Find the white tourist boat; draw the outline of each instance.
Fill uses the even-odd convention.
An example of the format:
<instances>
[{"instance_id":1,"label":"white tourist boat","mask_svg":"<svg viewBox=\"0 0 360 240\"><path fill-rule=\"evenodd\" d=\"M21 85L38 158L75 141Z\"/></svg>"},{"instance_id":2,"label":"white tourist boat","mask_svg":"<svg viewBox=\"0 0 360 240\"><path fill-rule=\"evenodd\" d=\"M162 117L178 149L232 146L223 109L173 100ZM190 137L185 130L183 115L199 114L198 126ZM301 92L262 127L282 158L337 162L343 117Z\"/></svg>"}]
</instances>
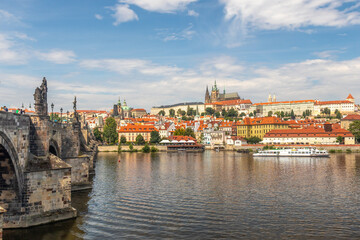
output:
<instances>
[{"instance_id":1,"label":"white tourist boat","mask_svg":"<svg viewBox=\"0 0 360 240\"><path fill-rule=\"evenodd\" d=\"M293 148L277 149L261 150L253 154L253 156L258 157L256 156L263 157L329 157L329 153L325 150L319 150L315 148L311 147L307 148Z\"/></svg>"}]
</instances>

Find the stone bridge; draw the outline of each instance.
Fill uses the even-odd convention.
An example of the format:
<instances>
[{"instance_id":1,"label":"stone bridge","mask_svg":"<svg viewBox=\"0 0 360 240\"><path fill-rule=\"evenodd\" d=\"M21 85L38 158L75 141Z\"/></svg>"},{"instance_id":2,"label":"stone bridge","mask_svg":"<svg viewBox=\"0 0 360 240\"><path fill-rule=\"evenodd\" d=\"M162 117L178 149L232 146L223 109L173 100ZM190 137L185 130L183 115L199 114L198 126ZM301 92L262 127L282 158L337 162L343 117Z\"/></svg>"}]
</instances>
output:
<instances>
[{"instance_id":1,"label":"stone bridge","mask_svg":"<svg viewBox=\"0 0 360 240\"><path fill-rule=\"evenodd\" d=\"M76 112L76 100L74 104L75 117L71 124L54 123L49 119L47 108L47 83L45 77L41 86L35 90L35 115L25 115L6 112L0 112L0 206L6 210L4 214L4 228L10 228L27 227L76 217L76 211L71 205L71 190L92 186L89 181L89 174L93 167L93 160L96 148L96 144L89 144L88 139L92 139L86 128L82 128Z\"/></svg>"}]
</instances>

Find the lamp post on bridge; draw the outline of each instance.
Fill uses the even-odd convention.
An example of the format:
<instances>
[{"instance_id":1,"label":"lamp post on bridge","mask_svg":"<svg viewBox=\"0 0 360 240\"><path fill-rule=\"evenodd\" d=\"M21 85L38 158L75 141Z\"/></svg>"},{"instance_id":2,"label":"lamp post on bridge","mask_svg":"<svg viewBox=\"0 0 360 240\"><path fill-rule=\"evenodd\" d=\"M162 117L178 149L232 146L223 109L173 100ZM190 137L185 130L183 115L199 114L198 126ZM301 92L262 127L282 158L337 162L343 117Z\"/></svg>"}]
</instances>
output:
<instances>
[{"instance_id":1,"label":"lamp post on bridge","mask_svg":"<svg viewBox=\"0 0 360 240\"><path fill-rule=\"evenodd\" d=\"M52 112L51 117L52 115L52 120L54 123L54 117L53 112L54 104L52 102L51 106Z\"/></svg>"},{"instance_id":2,"label":"lamp post on bridge","mask_svg":"<svg viewBox=\"0 0 360 240\"><path fill-rule=\"evenodd\" d=\"M60 117L60 121L62 127L62 118L63 108L61 106L60 110L61 116Z\"/></svg>"}]
</instances>

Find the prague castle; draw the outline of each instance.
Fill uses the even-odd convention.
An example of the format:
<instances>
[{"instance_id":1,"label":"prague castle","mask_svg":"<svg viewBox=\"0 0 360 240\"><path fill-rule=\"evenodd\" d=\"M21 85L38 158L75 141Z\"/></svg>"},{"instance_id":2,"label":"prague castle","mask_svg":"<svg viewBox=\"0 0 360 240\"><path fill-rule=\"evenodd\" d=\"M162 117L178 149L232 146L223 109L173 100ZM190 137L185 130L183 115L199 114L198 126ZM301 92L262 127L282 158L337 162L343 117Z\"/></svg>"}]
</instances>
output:
<instances>
[{"instance_id":1,"label":"prague castle","mask_svg":"<svg viewBox=\"0 0 360 240\"><path fill-rule=\"evenodd\" d=\"M205 100L205 104L219 102L219 101L236 100L240 99L239 95L235 92L231 93L226 93L224 88L223 94L219 93L219 89L217 87L216 82L216 80L213 87L212 86L211 96L209 93L208 87L206 87Z\"/></svg>"}]
</instances>

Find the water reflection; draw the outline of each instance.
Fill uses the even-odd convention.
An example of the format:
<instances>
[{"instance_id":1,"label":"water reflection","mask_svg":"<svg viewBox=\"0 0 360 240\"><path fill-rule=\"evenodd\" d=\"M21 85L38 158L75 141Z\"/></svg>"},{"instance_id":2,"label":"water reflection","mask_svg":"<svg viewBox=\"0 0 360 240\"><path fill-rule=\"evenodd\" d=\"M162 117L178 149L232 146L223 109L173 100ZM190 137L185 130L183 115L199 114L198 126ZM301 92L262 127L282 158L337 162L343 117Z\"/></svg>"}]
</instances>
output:
<instances>
[{"instance_id":1,"label":"water reflection","mask_svg":"<svg viewBox=\"0 0 360 240\"><path fill-rule=\"evenodd\" d=\"M123 153L119 155L112 153L100 153L98 158L92 191L73 194L73 201L81 216L74 221L67 221L26 230L6 231L5 239L108 239L131 238L182 238L186 239L241 238L333 238L355 239L360 237L360 214L358 201L360 192L360 154L334 154L329 158L259 158L253 159L251 155L233 152L215 152L207 151L203 153L163 153L145 154Z\"/></svg>"}]
</instances>

